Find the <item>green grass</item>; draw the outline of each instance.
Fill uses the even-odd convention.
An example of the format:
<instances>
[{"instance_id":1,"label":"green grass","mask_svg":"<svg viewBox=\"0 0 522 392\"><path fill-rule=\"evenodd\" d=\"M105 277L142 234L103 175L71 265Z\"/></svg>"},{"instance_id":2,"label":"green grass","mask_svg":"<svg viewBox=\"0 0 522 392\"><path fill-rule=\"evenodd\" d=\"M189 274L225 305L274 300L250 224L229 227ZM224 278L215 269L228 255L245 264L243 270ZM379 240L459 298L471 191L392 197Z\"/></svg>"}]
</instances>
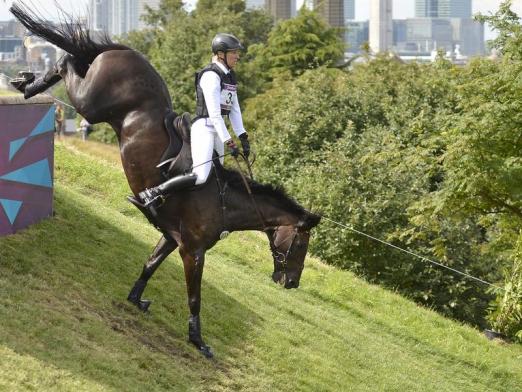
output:
<instances>
[{"instance_id":1,"label":"green grass","mask_svg":"<svg viewBox=\"0 0 522 392\"><path fill-rule=\"evenodd\" d=\"M2 89L0 89L0 96L12 96L21 95L21 94L15 91L6 90Z\"/></svg>"},{"instance_id":2,"label":"green grass","mask_svg":"<svg viewBox=\"0 0 522 392\"><path fill-rule=\"evenodd\" d=\"M178 253L169 256L150 282L145 295L154 301L149 315L142 314L124 300L159 235L123 198L129 192L123 173L111 154L93 154L91 147L58 143L56 153L55 216L15 235L0 239L0 391L312 391L522 391L522 347L488 341L480 332L446 319L395 294L361 281L348 272L335 269L313 258L307 259L299 290L286 290L270 281L271 261L266 239L258 233L235 233L207 253L202 294L202 325L204 337L215 353L215 360L206 360L186 342L188 313L182 267Z\"/></svg>"}]
</instances>

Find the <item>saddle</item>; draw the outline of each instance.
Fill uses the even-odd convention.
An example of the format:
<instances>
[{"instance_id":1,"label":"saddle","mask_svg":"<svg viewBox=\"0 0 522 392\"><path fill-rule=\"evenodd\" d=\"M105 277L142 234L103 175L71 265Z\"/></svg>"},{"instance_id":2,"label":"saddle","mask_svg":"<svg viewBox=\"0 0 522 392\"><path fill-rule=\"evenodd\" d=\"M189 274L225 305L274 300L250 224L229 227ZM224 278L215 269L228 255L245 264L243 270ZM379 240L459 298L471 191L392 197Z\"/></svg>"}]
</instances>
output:
<instances>
[{"instance_id":1,"label":"saddle","mask_svg":"<svg viewBox=\"0 0 522 392\"><path fill-rule=\"evenodd\" d=\"M166 180L176 176L190 172L192 168L191 144L190 136L191 118L189 113L184 113L180 116L175 112L169 112L164 119L165 128L169 137L169 143L162 156L160 162L157 166Z\"/></svg>"}]
</instances>

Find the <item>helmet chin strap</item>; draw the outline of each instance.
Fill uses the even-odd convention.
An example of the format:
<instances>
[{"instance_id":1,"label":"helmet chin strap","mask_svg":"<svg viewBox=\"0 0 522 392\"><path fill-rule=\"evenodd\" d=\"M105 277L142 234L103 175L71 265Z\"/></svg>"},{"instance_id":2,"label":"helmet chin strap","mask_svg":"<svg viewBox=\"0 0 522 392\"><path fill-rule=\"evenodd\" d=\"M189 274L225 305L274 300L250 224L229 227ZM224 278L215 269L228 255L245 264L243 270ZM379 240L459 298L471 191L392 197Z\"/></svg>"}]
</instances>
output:
<instances>
[{"instance_id":1,"label":"helmet chin strap","mask_svg":"<svg viewBox=\"0 0 522 392\"><path fill-rule=\"evenodd\" d=\"M224 53L224 58L220 60L222 60L223 61L227 68L228 69L230 70L230 67L227 61L227 59L226 52L222 52ZM218 57L219 59L219 56Z\"/></svg>"}]
</instances>

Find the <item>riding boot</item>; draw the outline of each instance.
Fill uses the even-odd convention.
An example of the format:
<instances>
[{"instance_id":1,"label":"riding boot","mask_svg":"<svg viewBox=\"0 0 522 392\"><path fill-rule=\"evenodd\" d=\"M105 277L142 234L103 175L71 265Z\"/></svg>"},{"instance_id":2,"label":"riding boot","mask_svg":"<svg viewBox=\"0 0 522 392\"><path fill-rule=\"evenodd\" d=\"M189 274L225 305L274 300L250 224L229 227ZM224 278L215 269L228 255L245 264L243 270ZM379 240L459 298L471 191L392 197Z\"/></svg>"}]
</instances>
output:
<instances>
[{"instance_id":1,"label":"riding boot","mask_svg":"<svg viewBox=\"0 0 522 392\"><path fill-rule=\"evenodd\" d=\"M58 82L62 79L57 70L53 68L42 77L35 79L34 74L27 72L21 72L19 78L16 78L11 81L11 85L24 94L24 98L27 99L33 96L46 90L50 87Z\"/></svg>"},{"instance_id":2,"label":"riding boot","mask_svg":"<svg viewBox=\"0 0 522 392\"><path fill-rule=\"evenodd\" d=\"M182 175L170 179L163 183L153 188L148 188L138 194L143 203L151 212L155 217L157 214L156 209L160 207L165 200L167 195L173 192L188 188L195 185L197 175L193 173Z\"/></svg>"}]
</instances>

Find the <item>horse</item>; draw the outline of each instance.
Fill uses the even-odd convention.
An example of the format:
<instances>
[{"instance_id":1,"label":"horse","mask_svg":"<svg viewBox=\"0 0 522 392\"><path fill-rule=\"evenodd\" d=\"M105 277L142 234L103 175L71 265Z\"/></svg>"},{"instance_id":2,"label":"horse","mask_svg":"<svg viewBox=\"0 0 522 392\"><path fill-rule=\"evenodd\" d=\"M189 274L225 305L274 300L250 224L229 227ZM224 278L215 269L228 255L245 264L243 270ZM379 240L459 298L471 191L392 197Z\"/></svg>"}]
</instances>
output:
<instances>
[{"instance_id":1,"label":"horse","mask_svg":"<svg viewBox=\"0 0 522 392\"><path fill-rule=\"evenodd\" d=\"M142 295L150 278L169 254L178 249L183 262L189 308L188 339L205 357L210 358L214 355L202 337L200 315L201 285L206 251L214 246L224 233L236 231L253 230L265 232L268 237L274 264L273 281L290 288L298 288L310 237L310 230L320 222L320 216L308 211L292 199L280 188L246 179L240 172L223 168L218 161L214 163L214 170L206 183L169 196L153 217L139 202L139 193L165 181L158 167L169 144L169 137L163 119L172 114L172 102L164 80L142 54L126 46L112 42L107 35L95 41L81 24L69 16L61 26L56 26L42 19L20 1L11 6L10 11L30 32L63 49L67 53L55 65L52 73L38 79L26 74L16 87L27 96L43 92L62 79L72 105L91 124L105 122L110 124L117 136L122 164L130 189L135 196L130 199L160 231L162 235L126 299L143 311L148 311L151 301L142 299ZM181 117L180 127L190 128L185 117Z\"/></svg>"}]
</instances>

